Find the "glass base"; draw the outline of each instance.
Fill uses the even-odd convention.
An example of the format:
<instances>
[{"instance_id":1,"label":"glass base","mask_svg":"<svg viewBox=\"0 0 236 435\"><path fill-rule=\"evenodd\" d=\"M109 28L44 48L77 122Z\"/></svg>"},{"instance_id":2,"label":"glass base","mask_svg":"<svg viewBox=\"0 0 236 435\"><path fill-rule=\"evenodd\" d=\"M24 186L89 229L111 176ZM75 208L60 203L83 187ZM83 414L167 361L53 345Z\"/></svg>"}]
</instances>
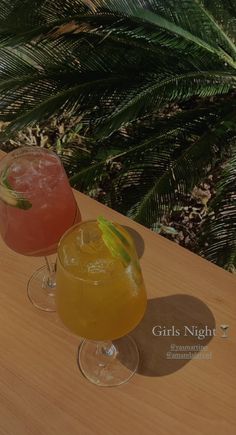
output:
<instances>
[{"instance_id":1,"label":"glass base","mask_svg":"<svg viewBox=\"0 0 236 435\"><path fill-rule=\"evenodd\" d=\"M82 374L91 382L99 386L117 386L126 383L136 373L139 363L139 352L136 344L132 337L126 336L109 343L109 345L105 342L97 342L88 340L84 340L79 347L77 362Z\"/></svg>"},{"instance_id":2,"label":"glass base","mask_svg":"<svg viewBox=\"0 0 236 435\"><path fill-rule=\"evenodd\" d=\"M34 273L30 279L27 288L27 292L29 299L34 306L39 309L44 311L51 312L56 312L55 296L55 292L56 288L55 278L52 283L49 277L47 266L43 266Z\"/></svg>"}]
</instances>

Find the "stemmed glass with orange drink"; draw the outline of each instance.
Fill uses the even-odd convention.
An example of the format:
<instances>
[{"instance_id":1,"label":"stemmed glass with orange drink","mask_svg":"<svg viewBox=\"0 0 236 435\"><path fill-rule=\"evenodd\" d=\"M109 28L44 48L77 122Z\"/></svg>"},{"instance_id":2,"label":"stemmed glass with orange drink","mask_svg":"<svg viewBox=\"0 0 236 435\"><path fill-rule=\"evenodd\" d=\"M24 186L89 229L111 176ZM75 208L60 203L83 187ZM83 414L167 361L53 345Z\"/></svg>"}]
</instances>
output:
<instances>
[{"instance_id":1,"label":"stemmed glass with orange drink","mask_svg":"<svg viewBox=\"0 0 236 435\"><path fill-rule=\"evenodd\" d=\"M80 214L65 172L60 160L54 152L40 147L22 147L7 154L0 162L0 231L3 239L7 246L18 253L29 256L44 256L46 260L46 265L34 273L28 284L28 295L32 303L40 309L48 311L55 311L55 274L54 265L48 260L47 256L56 252L58 242L63 233L71 226L80 220Z\"/></svg>"},{"instance_id":2,"label":"stemmed glass with orange drink","mask_svg":"<svg viewBox=\"0 0 236 435\"><path fill-rule=\"evenodd\" d=\"M139 361L139 352L133 339L127 335L140 321L144 314L146 307L146 293L137 255L133 241L127 231L119 225L110 222L101 217L96 221L88 221L75 225L66 232L59 243L58 247L56 305L59 316L64 324L73 332L79 336L85 338L79 348L78 357L78 364L84 376L96 385L105 386L112 386L119 385L127 381L136 372Z\"/></svg>"}]
</instances>

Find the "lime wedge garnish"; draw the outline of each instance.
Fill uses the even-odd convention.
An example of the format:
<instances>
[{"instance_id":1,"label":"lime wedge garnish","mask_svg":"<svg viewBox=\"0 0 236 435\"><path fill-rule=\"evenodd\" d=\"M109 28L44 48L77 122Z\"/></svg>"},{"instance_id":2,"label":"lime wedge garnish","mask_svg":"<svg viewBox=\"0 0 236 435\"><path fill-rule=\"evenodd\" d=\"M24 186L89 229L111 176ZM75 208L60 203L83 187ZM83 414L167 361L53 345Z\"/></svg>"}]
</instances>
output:
<instances>
[{"instance_id":1,"label":"lime wedge garnish","mask_svg":"<svg viewBox=\"0 0 236 435\"><path fill-rule=\"evenodd\" d=\"M130 243L114 224L103 217L101 215L97 220L99 227L102 232L102 237L105 244L111 253L113 257L119 258L126 267L131 261L131 257L129 253L130 248Z\"/></svg>"},{"instance_id":2,"label":"lime wedge garnish","mask_svg":"<svg viewBox=\"0 0 236 435\"><path fill-rule=\"evenodd\" d=\"M8 172L8 168L6 168L3 172L1 176L0 193L0 199L5 203L10 206L19 208L25 210L29 210L32 206L32 204L19 193L15 191L14 190L9 182L7 178Z\"/></svg>"}]
</instances>

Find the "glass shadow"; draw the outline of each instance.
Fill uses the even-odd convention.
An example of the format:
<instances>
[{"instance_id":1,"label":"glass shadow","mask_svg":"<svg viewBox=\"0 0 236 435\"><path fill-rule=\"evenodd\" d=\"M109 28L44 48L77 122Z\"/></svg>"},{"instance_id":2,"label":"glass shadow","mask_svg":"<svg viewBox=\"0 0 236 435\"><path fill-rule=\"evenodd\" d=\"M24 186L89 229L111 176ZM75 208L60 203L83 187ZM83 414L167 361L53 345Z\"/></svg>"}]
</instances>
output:
<instances>
[{"instance_id":1,"label":"glass shadow","mask_svg":"<svg viewBox=\"0 0 236 435\"><path fill-rule=\"evenodd\" d=\"M141 322L130 334L136 341L140 354L140 362L138 370L139 374L147 376L162 376L170 374L180 369L189 362L192 358L210 359L211 355L206 346L214 336L216 326L214 317L208 306L199 299L189 295L178 294L170 296L148 300L147 309L144 317Z\"/></svg>"}]
</instances>

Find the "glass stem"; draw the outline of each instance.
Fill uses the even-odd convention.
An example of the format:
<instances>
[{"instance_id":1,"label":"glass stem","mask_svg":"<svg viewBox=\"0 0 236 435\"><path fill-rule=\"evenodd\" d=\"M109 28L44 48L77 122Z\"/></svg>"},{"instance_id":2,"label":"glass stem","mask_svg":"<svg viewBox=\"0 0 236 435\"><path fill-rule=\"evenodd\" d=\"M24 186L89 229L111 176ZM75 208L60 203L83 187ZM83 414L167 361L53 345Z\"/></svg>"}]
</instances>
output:
<instances>
[{"instance_id":1,"label":"glass stem","mask_svg":"<svg viewBox=\"0 0 236 435\"><path fill-rule=\"evenodd\" d=\"M113 341L100 341L102 342L97 342L97 346L96 353L99 359L99 366L104 368L105 367L116 357L117 353L117 351L115 345L111 342Z\"/></svg>"},{"instance_id":2,"label":"glass stem","mask_svg":"<svg viewBox=\"0 0 236 435\"><path fill-rule=\"evenodd\" d=\"M50 288L54 288L56 286L55 275L55 264L49 261L48 257L46 256L44 256L47 268L48 273L47 282L47 286Z\"/></svg>"}]
</instances>

